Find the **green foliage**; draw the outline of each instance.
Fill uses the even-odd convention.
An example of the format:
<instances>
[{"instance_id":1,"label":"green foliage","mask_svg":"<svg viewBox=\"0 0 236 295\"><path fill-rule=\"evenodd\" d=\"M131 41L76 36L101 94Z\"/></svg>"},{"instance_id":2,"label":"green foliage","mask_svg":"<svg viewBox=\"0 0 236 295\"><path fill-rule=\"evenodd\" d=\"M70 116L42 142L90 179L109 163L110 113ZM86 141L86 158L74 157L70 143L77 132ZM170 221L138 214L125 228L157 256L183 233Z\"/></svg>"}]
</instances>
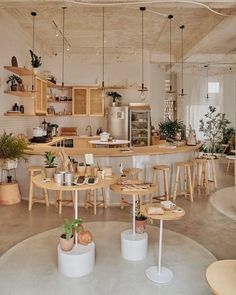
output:
<instances>
[{"instance_id":1,"label":"green foliage","mask_svg":"<svg viewBox=\"0 0 236 295\"><path fill-rule=\"evenodd\" d=\"M168 119L164 121L159 123L159 127L160 133L161 134L168 138L175 138L178 131L179 133L180 129L183 134L183 132L185 127L182 121L178 120L177 119L173 121L168 118Z\"/></svg>"},{"instance_id":2,"label":"green foliage","mask_svg":"<svg viewBox=\"0 0 236 295\"><path fill-rule=\"evenodd\" d=\"M223 137L221 142L222 144L226 144L230 141L233 136L235 136L235 129L232 127L228 127L230 128L226 128L223 132Z\"/></svg>"},{"instance_id":3,"label":"green foliage","mask_svg":"<svg viewBox=\"0 0 236 295\"><path fill-rule=\"evenodd\" d=\"M226 129L228 124L230 124L230 122L226 117L225 113L216 113L216 108L212 106L209 106L209 111L203 116L206 118L205 122L202 118L200 121L199 131L203 132L205 138L208 140L209 144L210 151L213 155L215 151L216 153L216 146L221 142L223 138L223 134Z\"/></svg>"},{"instance_id":4,"label":"green foliage","mask_svg":"<svg viewBox=\"0 0 236 295\"><path fill-rule=\"evenodd\" d=\"M63 229L63 234L65 234L67 240L68 240L72 237L73 233L73 227L77 233L78 233L80 229L79 230L79 225L80 225L83 223L82 219L75 219L71 221L70 220L66 218L65 220L64 218L64 222L61 226L62 231Z\"/></svg>"},{"instance_id":5,"label":"green foliage","mask_svg":"<svg viewBox=\"0 0 236 295\"><path fill-rule=\"evenodd\" d=\"M113 102L119 102L122 96L117 92L113 91L109 91L111 92L107 92L106 95L111 96L113 98Z\"/></svg>"},{"instance_id":6,"label":"green foliage","mask_svg":"<svg viewBox=\"0 0 236 295\"><path fill-rule=\"evenodd\" d=\"M17 85L17 83L20 84L22 84L22 79L20 77L13 74L14 75L9 76L7 82L7 84L11 82L11 85Z\"/></svg>"},{"instance_id":7,"label":"green foliage","mask_svg":"<svg viewBox=\"0 0 236 295\"><path fill-rule=\"evenodd\" d=\"M29 50L31 55L31 64L33 68L37 68L41 66L42 65L41 58L42 57L38 57L32 50Z\"/></svg>"},{"instance_id":8,"label":"green foliage","mask_svg":"<svg viewBox=\"0 0 236 295\"><path fill-rule=\"evenodd\" d=\"M45 166L49 168L55 167L56 166L54 162L55 158L56 158L55 154L53 152L49 151L50 152L45 152Z\"/></svg>"},{"instance_id":9,"label":"green foliage","mask_svg":"<svg viewBox=\"0 0 236 295\"><path fill-rule=\"evenodd\" d=\"M136 202L135 213L135 219L140 221L148 219L147 218L147 217L141 213L140 206L140 201L138 201Z\"/></svg>"},{"instance_id":10,"label":"green foliage","mask_svg":"<svg viewBox=\"0 0 236 295\"><path fill-rule=\"evenodd\" d=\"M15 159L19 159L23 158L23 156L24 150L31 149L29 148L28 147L28 143L26 139L21 137L15 136L11 133L7 134L4 130L4 132L0 137L0 159L10 159L14 160Z\"/></svg>"}]
</instances>

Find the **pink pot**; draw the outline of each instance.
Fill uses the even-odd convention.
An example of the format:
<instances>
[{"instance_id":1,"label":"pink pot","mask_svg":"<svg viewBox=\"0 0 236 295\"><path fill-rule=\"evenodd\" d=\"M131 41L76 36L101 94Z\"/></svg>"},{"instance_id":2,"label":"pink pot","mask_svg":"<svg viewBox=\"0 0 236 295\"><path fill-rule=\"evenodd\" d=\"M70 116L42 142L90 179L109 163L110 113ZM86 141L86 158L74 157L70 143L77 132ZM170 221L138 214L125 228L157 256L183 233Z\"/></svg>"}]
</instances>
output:
<instances>
[{"instance_id":1,"label":"pink pot","mask_svg":"<svg viewBox=\"0 0 236 295\"><path fill-rule=\"evenodd\" d=\"M146 230L147 219L143 220L135 220L135 229L136 233L139 233L140 234L145 232Z\"/></svg>"},{"instance_id":2,"label":"pink pot","mask_svg":"<svg viewBox=\"0 0 236 295\"><path fill-rule=\"evenodd\" d=\"M71 251L73 247L74 243L74 236L73 236L68 240L62 237L65 235L62 235L59 240L60 242L61 249L64 251Z\"/></svg>"}]
</instances>

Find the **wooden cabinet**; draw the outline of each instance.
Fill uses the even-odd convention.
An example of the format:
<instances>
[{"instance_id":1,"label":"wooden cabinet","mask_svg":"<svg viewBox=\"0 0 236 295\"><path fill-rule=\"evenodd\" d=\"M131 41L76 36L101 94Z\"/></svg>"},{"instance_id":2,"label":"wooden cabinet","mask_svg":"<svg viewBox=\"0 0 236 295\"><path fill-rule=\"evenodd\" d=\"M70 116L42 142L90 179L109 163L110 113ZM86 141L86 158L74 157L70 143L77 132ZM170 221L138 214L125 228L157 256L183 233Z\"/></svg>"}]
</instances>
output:
<instances>
[{"instance_id":1,"label":"wooden cabinet","mask_svg":"<svg viewBox=\"0 0 236 295\"><path fill-rule=\"evenodd\" d=\"M36 92L35 97L35 113L38 114L42 115L46 115L47 102L46 101L47 85L47 81L44 80L38 77L35 77L35 88Z\"/></svg>"},{"instance_id":2,"label":"wooden cabinet","mask_svg":"<svg viewBox=\"0 0 236 295\"><path fill-rule=\"evenodd\" d=\"M98 88L92 87L73 87L72 94L72 114L78 116L104 116L104 99L102 95L102 90Z\"/></svg>"}]
</instances>

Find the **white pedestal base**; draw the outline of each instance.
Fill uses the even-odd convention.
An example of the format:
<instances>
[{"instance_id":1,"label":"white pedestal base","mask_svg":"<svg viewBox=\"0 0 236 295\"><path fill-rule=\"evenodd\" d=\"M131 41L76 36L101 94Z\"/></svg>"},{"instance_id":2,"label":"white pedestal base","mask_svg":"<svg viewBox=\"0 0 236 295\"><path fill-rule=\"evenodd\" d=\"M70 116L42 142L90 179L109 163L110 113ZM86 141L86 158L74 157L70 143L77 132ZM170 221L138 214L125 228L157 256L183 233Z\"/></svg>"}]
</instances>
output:
<instances>
[{"instance_id":1,"label":"white pedestal base","mask_svg":"<svg viewBox=\"0 0 236 295\"><path fill-rule=\"evenodd\" d=\"M133 235L132 230L126 230L121 233L121 249L122 257L127 260L133 261L137 261L145 259L147 254L148 238L148 237L147 233Z\"/></svg>"},{"instance_id":2,"label":"white pedestal base","mask_svg":"<svg viewBox=\"0 0 236 295\"><path fill-rule=\"evenodd\" d=\"M156 266L150 266L145 272L148 279L156 283L160 284L164 284L170 282L173 278L173 272L167 268L165 267L161 267L161 271L159 275L158 271L158 267Z\"/></svg>"},{"instance_id":3,"label":"white pedestal base","mask_svg":"<svg viewBox=\"0 0 236 295\"><path fill-rule=\"evenodd\" d=\"M95 246L94 242L93 242L86 246L84 246L79 244L76 246L74 245L73 249L68 252L62 251L60 246L59 244L57 248L58 256L58 268L59 272L68 277L80 277L88 274L92 272L95 264Z\"/></svg>"}]
</instances>

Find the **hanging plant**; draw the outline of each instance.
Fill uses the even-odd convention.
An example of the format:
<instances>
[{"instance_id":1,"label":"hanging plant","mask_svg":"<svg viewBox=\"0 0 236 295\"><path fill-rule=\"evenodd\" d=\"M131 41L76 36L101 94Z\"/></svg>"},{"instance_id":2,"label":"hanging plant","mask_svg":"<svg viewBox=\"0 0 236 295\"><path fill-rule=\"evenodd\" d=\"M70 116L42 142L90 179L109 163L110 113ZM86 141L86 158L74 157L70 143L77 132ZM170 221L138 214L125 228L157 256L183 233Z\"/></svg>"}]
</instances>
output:
<instances>
[{"instance_id":1,"label":"hanging plant","mask_svg":"<svg viewBox=\"0 0 236 295\"><path fill-rule=\"evenodd\" d=\"M31 55L31 64L33 68L38 68L42 65L41 58L42 57L38 57L32 50L29 50Z\"/></svg>"},{"instance_id":2,"label":"hanging plant","mask_svg":"<svg viewBox=\"0 0 236 295\"><path fill-rule=\"evenodd\" d=\"M119 93L114 91L111 91L106 93L107 95L112 97L114 103L119 103L122 97Z\"/></svg>"}]
</instances>

